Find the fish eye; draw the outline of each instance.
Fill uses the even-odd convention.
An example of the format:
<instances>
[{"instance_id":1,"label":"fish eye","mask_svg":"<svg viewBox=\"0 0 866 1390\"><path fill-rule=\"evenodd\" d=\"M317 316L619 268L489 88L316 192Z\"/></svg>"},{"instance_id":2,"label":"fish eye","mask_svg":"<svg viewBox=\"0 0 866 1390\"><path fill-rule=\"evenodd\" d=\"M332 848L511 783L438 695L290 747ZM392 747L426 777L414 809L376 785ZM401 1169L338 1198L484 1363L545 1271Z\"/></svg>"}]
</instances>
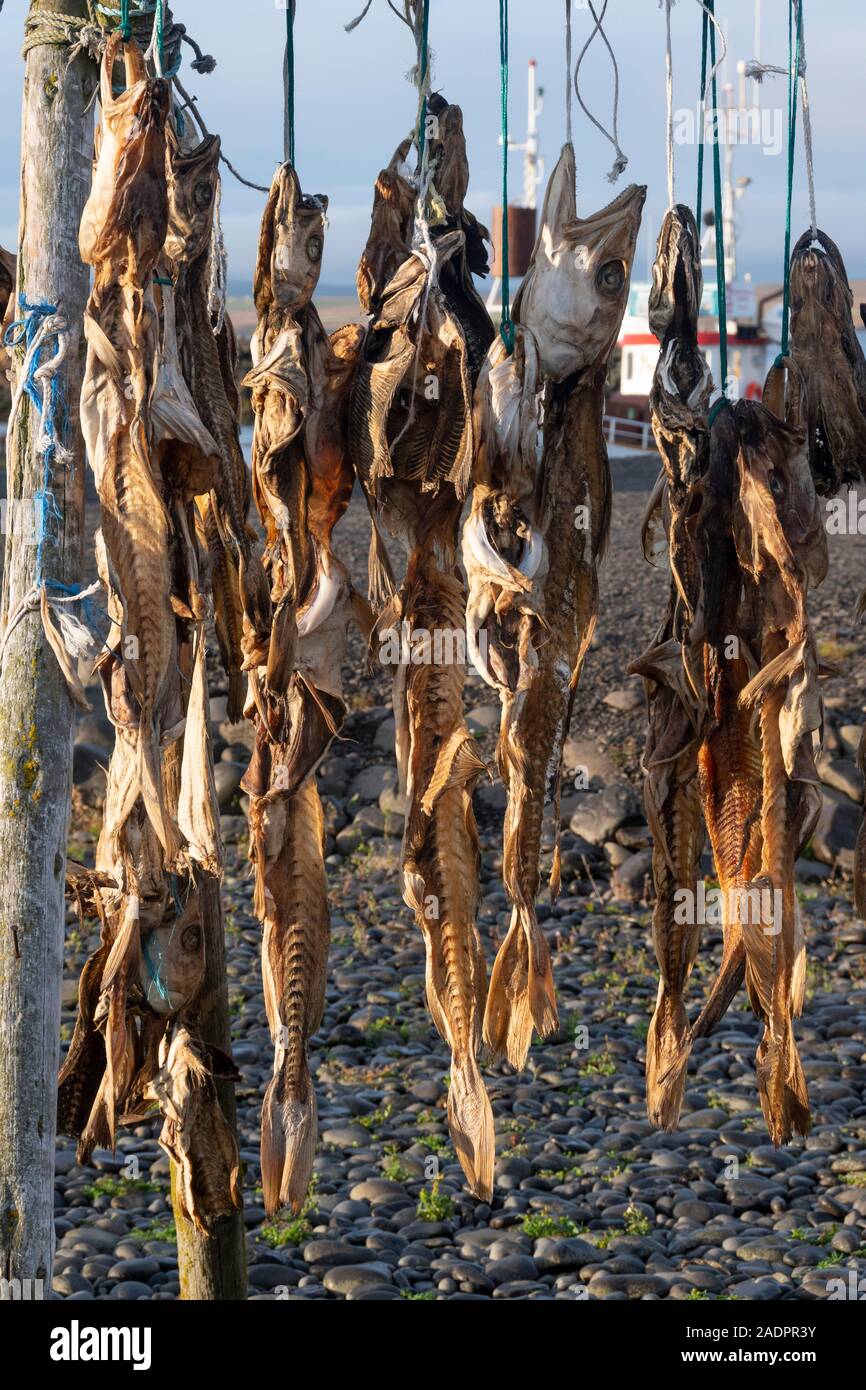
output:
<instances>
[{"instance_id":1,"label":"fish eye","mask_svg":"<svg viewBox=\"0 0 866 1390\"><path fill-rule=\"evenodd\" d=\"M199 924L191 924L184 931L181 938L183 949L188 952L192 953L196 953L200 950L201 944L201 930Z\"/></svg>"},{"instance_id":2,"label":"fish eye","mask_svg":"<svg viewBox=\"0 0 866 1390\"><path fill-rule=\"evenodd\" d=\"M784 497L785 491L784 481L780 473L776 470L771 470L768 476L768 483L771 493L776 500L780 500Z\"/></svg>"},{"instance_id":3,"label":"fish eye","mask_svg":"<svg viewBox=\"0 0 866 1390\"><path fill-rule=\"evenodd\" d=\"M622 262L617 260L613 260L604 264L600 269L597 275L597 286L606 293L615 294L622 290L625 280L625 271Z\"/></svg>"},{"instance_id":4,"label":"fish eye","mask_svg":"<svg viewBox=\"0 0 866 1390\"><path fill-rule=\"evenodd\" d=\"M307 241L306 246L307 256L311 261L316 262L320 260L322 252L322 241L320 237L313 235Z\"/></svg>"},{"instance_id":5,"label":"fish eye","mask_svg":"<svg viewBox=\"0 0 866 1390\"><path fill-rule=\"evenodd\" d=\"M213 190L209 181L205 180L200 180L195 186L193 193L193 200L197 209L204 210L209 206L212 200L213 194Z\"/></svg>"}]
</instances>

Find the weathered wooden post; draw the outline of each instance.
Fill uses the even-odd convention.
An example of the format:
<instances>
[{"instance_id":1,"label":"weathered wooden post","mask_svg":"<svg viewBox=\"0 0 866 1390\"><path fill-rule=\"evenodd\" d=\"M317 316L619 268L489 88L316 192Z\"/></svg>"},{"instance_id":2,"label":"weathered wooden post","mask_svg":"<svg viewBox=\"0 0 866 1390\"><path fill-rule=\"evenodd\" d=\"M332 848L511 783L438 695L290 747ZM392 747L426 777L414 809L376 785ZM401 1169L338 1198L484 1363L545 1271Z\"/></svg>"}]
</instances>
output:
<instances>
[{"instance_id":1,"label":"weathered wooden post","mask_svg":"<svg viewBox=\"0 0 866 1390\"><path fill-rule=\"evenodd\" d=\"M29 609L4 640L0 686L0 1181L0 1299L20 1292L6 1280L42 1280L48 1293L54 1241L53 1190L64 922L64 875L72 774L73 707L60 668L45 639L38 606ZM57 423L60 442L71 454L64 460L46 458L40 439L40 414L25 397L7 473L7 500L3 611L4 623L33 588L38 562L45 577L72 585L79 580L83 523L84 455L78 423L78 399L83 363L81 329L90 276L78 255L78 226L90 185L95 67L84 51L69 62L69 39L88 14L86 0L32 0L27 27L49 9L55 23L26 53L23 100L20 226L16 291L29 301L53 304L68 320L68 351L57 372L66 408ZM55 500L41 546L35 545L31 521L45 492ZM65 27L58 16L74 21Z\"/></svg>"}]
</instances>

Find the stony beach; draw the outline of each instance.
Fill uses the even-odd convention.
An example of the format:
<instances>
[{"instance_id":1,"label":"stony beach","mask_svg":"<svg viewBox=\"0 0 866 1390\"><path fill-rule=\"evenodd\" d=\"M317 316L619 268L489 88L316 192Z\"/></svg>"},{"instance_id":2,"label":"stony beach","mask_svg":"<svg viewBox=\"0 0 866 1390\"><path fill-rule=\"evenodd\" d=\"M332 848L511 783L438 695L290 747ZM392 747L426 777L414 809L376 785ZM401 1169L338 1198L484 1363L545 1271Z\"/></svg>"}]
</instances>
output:
<instances>
[{"instance_id":1,"label":"stony beach","mask_svg":"<svg viewBox=\"0 0 866 1390\"><path fill-rule=\"evenodd\" d=\"M650 934L649 833L641 810L640 765L644 723L643 692L626 667L650 641L662 614L667 576L644 563L639 525L658 462L651 456L613 461L614 528L602 574L599 628L586 665L566 755L562 810L563 892L555 905L544 899L538 911L553 954L562 1029L533 1048L524 1074L502 1065L484 1068L496 1120L498 1159L492 1204L478 1204L465 1187L445 1125L448 1055L424 1007L424 945L399 892L399 832L387 672L364 670L365 652L356 635L346 676L350 718L317 774L327 818L332 932L326 1015L310 1055L319 1100L320 1144L308 1207L300 1217L264 1218L259 1169L259 1115L273 1057L261 993L260 930L252 911L240 782L250 730L225 722L225 697L213 681L212 720L226 851L227 951L249 1252L249 1298L317 1300L826 1299L839 1279L866 1278L866 931L852 908L850 872L862 787L854 756L866 700L866 646L853 614L866 572L866 536L831 536L831 575L810 600L827 674L823 818L797 874L809 957L806 1010L796 1029L815 1121L809 1138L776 1151L767 1140L753 1072L759 1029L742 991L714 1036L695 1043L679 1131L654 1132L646 1121L643 1072L645 1038L657 988ZM153 1123L120 1134L116 1156L98 1149L89 1168L78 1167L70 1139L57 1139L55 1296L70 1299L174 1299L179 1289L167 1163ZM99 704L78 723L72 857L92 863L111 731ZM479 925L490 961L510 916L499 872L503 787L494 779L475 793L483 855ZM467 719L492 767L498 712L490 691L473 675L466 686ZM78 973L94 944L68 914L62 1038L71 1037ZM338 548L363 586L368 528L365 508L357 497L336 534ZM719 966L720 930L707 925L688 1001L693 1014ZM578 767L590 777L588 790L573 786Z\"/></svg>"}]
</instances>

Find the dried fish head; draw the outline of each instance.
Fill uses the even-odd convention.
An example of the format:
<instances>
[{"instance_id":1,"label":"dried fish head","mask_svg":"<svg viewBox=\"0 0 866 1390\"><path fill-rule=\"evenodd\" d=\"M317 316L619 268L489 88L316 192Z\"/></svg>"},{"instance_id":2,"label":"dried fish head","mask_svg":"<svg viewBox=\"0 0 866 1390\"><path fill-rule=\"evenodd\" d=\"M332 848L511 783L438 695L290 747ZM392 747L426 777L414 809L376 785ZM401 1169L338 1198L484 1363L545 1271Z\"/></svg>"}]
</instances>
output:
<instances>
[{"instance_id":1,"label":"dried fish head","mask_svg":"<svg viewBox=\"0 0 866 1390\"><path fill-rule=\"evenodd\" d=\"M329 199L323 195L304 195L294 168L288 162L278 169L273 180L263 220L254 284L254 298L260 315L270 304L283 313L296 313L309 304L319 278L324 241L325 218Z\"/></svg>"},{"instance_id":2,"label":"dried fish head","mask_svg":"<svg viewBox=\"0 0 866 1390\"><path fill-rule=\"evenodd\" d=\"M647 188L633 184L599 212L585 219L577 217L575 194L575 160L573 146L566 143L548 184L532 263L514 302L514 320L529 327L538 341L542 372L552 382L561 382L578 370L598 368L605 364L617 336L627 300L632 263Z\"/></svg>"},{"instance_id":3,"label":"dried fish head","mask_svg":"<svg viewBox=\"0 0 866 1390\"><path fill-rule=\"evenodd\" d=\"M765 584L765 594L778 613L780 628L793 621L795 608L799 615L805 584L820 584L827 570L827 537L810 470L805 432L781 421L759 402L739 401L734 405L734 418L739 438L737 500L733 514L733 533L740 562L756 581Z\"/></svg>"},{"instance_id":4,"label":"dried fish head","mask_svg":"<svg viewBox=\"0 0 866 1390\"><path fill-rule=\"evenodd\" d=\"M689 208L681 204L667 210L659 235L653 271L653 284L649 299L648 311L650 328L662 345L669 335L681 337L687 334L696 342L698 317L703 287L699 235L694 216Z\"/></svg>"},{"instance_id":5,"label":"dried fish head","mask_svg":"<svg viewBox=\"0 0 866 1390\"><path fill-rule=\"evenodd\" d=\"M139 972L139 984L148 1006L160 1015L173 1016L193 1003L203 984L205 969L205 946L198 893L193 892L181 914L172 907L168 920L164 919L147 932L141 931L141 962Z\"/></svg>"},{"instance_id":6,"label":"dried fish head","mask_svg":"<svg viewBox=\"0 0 866 1390\"><path fill-rule=\"evenodd\" d=\"M169 85L164 79L148 79L140 49L134 40L123 47L127 87L117 98L113 95L112 75L121 40L117 31L108 37L102 62L100 87L102 112L101 137L91 193L84 208L79 234L79 247L82 259L90 265L106 264L115 247L135 256L140 266L155 265L165 241L168 213L165 180L165 126L169 105Z\"/></svg>"},{"instance_id":7,"label":"dried fish head","mask_svg":"<svg viewBox=\"0 0 866 1390\"><path fill-rule=\"evenodd\" d=\"M169 127L166 168L169 214L165 253L175 276L208 249L212 229L214 209L219 179L220 137L211 133L191 148L182 145Z\"/></svg>"},{"instance_id":8,"label":"dried fish head","mask_svg":"<svg viewBox=\"0 0 866 1390\"><path fill-rule=\"evenodd\" d=\"M410 253L411 230L415 204L415 192L409 181L406 162L412 142L406 138L398 147L388 167L381 171L375 184L370 234L359 264L356 281L359 301L367 313L373 313L387 285L399 267Z\"/></svg>"},{"instance_id":9,"label":"dried fish head","mask_svg":"<svg viewBox=\"0 0 866 1390\"><path fill-rule=\"evenodd\" d=\"M842 484L866 476L866 361L855 330L852 315L853 298L841 254L833 241L819 229L816 239L807 231L794 246L790 267L791 355L802 372L810 463L817 490L823 494L834 494Z\"/></svg>"}]
</instances>

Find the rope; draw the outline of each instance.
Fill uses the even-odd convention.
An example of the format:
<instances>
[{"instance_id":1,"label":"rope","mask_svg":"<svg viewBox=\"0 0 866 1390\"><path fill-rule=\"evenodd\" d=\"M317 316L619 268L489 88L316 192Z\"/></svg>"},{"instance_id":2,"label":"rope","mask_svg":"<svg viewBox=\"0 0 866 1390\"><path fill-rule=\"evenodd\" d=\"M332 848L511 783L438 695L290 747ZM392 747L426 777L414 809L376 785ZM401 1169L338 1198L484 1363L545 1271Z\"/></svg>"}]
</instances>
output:
<instances>
[{"instance_id":1,"label":"rope","mask_svg":"<svg viewBox=\"0 0 866 1390\"><path fill-rule=\"evenodd\" d=\"M565 39L566 61L565 101L566 115L566 144L572 144L572 87L571 82L572 60L572 0L565 0Z\"/></svg>"},{"instance_id":2,"label":"rope","mask_svg":"<svg viewBox=\"0 0 866 1390\"><path fill-rule=\"evenodd\" d=\"M789 343L790 299L790 257L794 161L796 141L796 124L798 100L802 18L802 8L796 5L797 24L794 23L796 0L789 0L788 10L789 63L788 86L788 119L787 186L786 204L782 326L780 351L775 364L780 367L784 358L788 356Z\"/></svg>"},{"instance_id":3,"label":"rope","mask_svg":"<svg viewBox=\"0 0 866 1390\"><path fill-rule=\"evenodd\" d=\"M188 110L192 116L203 137L208 135L208 130L196 104L197 99L192 97L186 90L176 74L172 78L175 87L183 100L183 105L179 111ZM238 182L254 190L268 194L270 191L269 187L252 182L241 175L225 154L221 150L219 158L221 162L225 164Z\"/></svg>"},{"instance_id":4,"label":"rope","mask_svg":"<svg viewBox=\"0 0 866 1390\"><path fill-rule=\"evenodd\" d=\"M574 76L574 86L577 99L582 109L592 123L615 148L615 158L613 166L607 176L608 182L615 183L627 166L629 161L619 145L618 134L619 83L618 64L612 47L603 28L603 24L609 0L603 0L600 15L596 15L593 0L586 0L595 25L578 58ZM610 56L614 72L614 90L612 124L612 131L608 131L602 124L589 110L582 98L579 85L579 70L587 52L595 37L599 33Z\"/></svg>"},{"instance_id":5,"label":"rope","mask_svg":"<svg viewBox=\"0 0 866 1390\"><path fill-rule=\"evenodd\" d=\"M667 146L667 170L669 205L670 209L674 208L676 203L675 192L674 144L673 135L673 83L672 60L671 19L672 0L663 0L665 8L666 36L666 78L667 130L666 134Z\"/></svg>"},{"instance_id":6,"label":"rope","mask_svg":"<svg viewBox=\"0 0 866 1390\"><path fill-rule=\"evenodd\" d=\"M501 296L500 335L508 353L513 351L515 339L515 328L511 317L509 263L508 224L508 83L509 69L508 46L508 0L500 0L499 11L500 39L500 102L502 153L501 262Z\"/></svg>"},{"instance_id":7,"label":"rope","mask_svg":"<svg viewBox=\"0 0 866 1390\"><path fill-rule=\"evenodd\" d=\"M416 141L418 151L419 171L424 169L427 154L426 145L426 129L427 107L430 84L429 59L429 0L423 0L421 15L421 30L417 64L419 95L418 123Z\"/></svg>"},{"instance_id":8,"label":"rope","mask_svg":"<svg viewBox=\"0 0 866 1390\"><path fill-rule=\"evenodd\" d=\"M715 52L715 31L720 35L722 50L718 63L714 63L711 74L713 81L719 66L724 60L727 50L727 45L724 32L715 16L712 0L708 3L698 0L702 13L702 55L700 97L701 106L700 129L698 145L698 163L696 217L699 226L701 216L703 189L703 166L706 118L706 95L708 82L707 69L707 52L709 23L714 24L714 35L713 52Z\"/></svg>"},{"instance_id":9,"label":"rope","mask_svg":"<svg viewBox=\"0 0 866 1390\"><path fill-rule=\"evenodd\" d=\"M18 297L23 316L9 325L3 337L5 347L24 351L16 374L6 436L7 478L13 478L12 454L21 407L25 396L40 418L34 446L43 464L42 487L33 495L37 545L33 583L9 616L0 643L0 670L11 634L28 612L53 609L60 625L60 639L73 660L95 645L89 629L60 606L86 600L102 586L99 581L84 591L45 577L45 551L51 521L64 519L51 489L53 465L70 463L72 455L59 439L67 424L66 400L60 370L69 350L69 324L61 307L42 301L31 302L22 294ZM48 589L60 591L48 598ZM49 621L43 616L43 626Z\"/></svg>"},{"instance_id":10,"label":"rope","mask_svg":"<svg viewBox=\"0 0 866 1390\"><path fill-rule=\"evenodd\" d=\"M710 78L714 119L713 159L714 205L714 231L717 283L720 369L720 396L710 413L710 424L720 404L727 394L727 323L724 239L724 220L719 143L717 91L716 31L717 27L714 9L715 0L708 0L704 8L712 24L709 33L710 58L712 64Z\"/></svg>"},{"instance_id":11,"label":"rope","mask_svg":"<svg viewBox=\"0 0 866 1390\"><path fill-rule=\"evenodd\" d=\"M284 162L295 165L295 112L294 32L295 0L288 0L286 7L286 40L283 70L284 96L284 113L283 130Z\"/></svg>"},{"instance_id":12,"label":"rope","mask_svg":"<svg viewBox=\"0 0 866 1390\"><path fill-rule=\"evenodd\" d=\"M795 0L797 12L800 52L799 72L801 97L803 116L803 132L807 174L811 232L813 240L817 239L818 230L817 223L811 112L808 90L806 53L802 6L803 0ZM752 60L745 65L745 76L761 83L767 75L789 75L790 68Z\"/></svg>"}]
</instances>

